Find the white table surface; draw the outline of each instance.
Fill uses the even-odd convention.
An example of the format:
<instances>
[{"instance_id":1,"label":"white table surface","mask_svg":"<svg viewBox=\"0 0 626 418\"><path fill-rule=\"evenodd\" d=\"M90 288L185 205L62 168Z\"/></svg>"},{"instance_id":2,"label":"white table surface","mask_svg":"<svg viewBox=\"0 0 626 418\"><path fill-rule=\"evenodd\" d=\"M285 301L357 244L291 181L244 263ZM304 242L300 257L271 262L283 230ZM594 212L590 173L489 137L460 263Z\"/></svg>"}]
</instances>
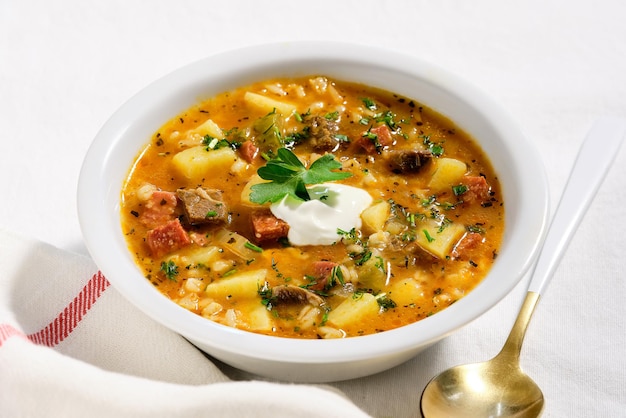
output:
<instances>
[{"instance_id":1,"label":"white table surface","mask_svg":"<svg viewBox=\"0 0 626 418\"><path fill-rule=\"evenodd\" d=\"M211 54L253 44L289 40L337 40L375 45L414 55L448 69L478 86L510 112L539 150L545 162L555 208L579 146L591 124L600 115L626 116L626 2L619 0L537 0L510 2L495 0L455 1L367 0L299 2L283 0L163 1L0 0L0 227L47 242L66 250L87 254L77 220L76 186L82 159L93 137L116 108L148 83L181 66ZM522 366L542 387L546 400L545 417L626 417L626 283L624 258L626 226L626 151L623 147L535 313L523 350ZM432 375L451 365L485 359L498 352L516 314L527 284L526 278L502 303L455 335L394 370L373 377L334 385L370 414L380 417L414 416L422 388ZM406 387L391 394L382 385L391 378L406 381ZM226 369L232 378L250 378L243 373Z\"/></svg>"}]
</instances>

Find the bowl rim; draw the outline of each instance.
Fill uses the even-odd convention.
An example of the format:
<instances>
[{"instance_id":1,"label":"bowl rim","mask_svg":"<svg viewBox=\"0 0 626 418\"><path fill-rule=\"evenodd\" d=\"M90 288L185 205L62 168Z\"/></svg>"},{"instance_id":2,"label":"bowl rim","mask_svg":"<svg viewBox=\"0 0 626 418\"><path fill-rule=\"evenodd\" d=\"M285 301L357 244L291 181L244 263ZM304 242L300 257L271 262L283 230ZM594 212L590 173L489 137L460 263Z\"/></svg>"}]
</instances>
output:
<instances>
[{"instance_id":1,"label":"bowl rim","mask_svg":"<svg viewBox=\"0 0 626 418\"><path fill-rule=\"evenodd\" d=\"M547 178L539 154L506 112L477 88L447 71L419 58L366 45L319 41L299 41L256 45L215 54L182 67L149 84L123 104L105 123L95 137L85 156L79 177L77 202L79 222L87 248L94 261L116 290L151 318L193 341L199 341L217 350L242 356L288 363L339 363L392 355L435 342L474 320L492 308L514 288L529 268L535 258L546 228L549 201ZM150 134L129 144L125 139L148 128L139 126L146 121L162 121L149 130L153 133L165 122L203 98L198 89L214 77L220 80L239 80L242 85L280 75L281 67L285 75L291 75L293 69L320 68L327 65L345 66L344 72L360 67L371 78L377 74L392 73L394 77L420 80L425 88L438 89L450 97L441 100L458 100L482 115L492 131L506 139L507 151L512 155L525 155L524 167L532 176L510 180L520 195L519 207L505 209L508 221L509 210L518 210L514 231L505 226L505 244L523 250L514 257L508 252L503 262L498 258L486 279L465 297L433 316L403 327L377 334L334 340L302 340L257 334L228 327L211 321L184 309L162 296L142 275L124 244L119 215L122 180L126 177L130 164L124 167L121 175L112 168L123 154L134 160L140 150L149 140ZM486 282L487 278L496 274L508 274L513 278L496 283ZM161 102L168 97L172 99L167 109L179 108L168 117ZM209 89L216 89L229 87L227 82ZM477 295L482 296L482 304L474 303ZM186 105L192 96L195 100Z\"/></svg>"}]
</instances>

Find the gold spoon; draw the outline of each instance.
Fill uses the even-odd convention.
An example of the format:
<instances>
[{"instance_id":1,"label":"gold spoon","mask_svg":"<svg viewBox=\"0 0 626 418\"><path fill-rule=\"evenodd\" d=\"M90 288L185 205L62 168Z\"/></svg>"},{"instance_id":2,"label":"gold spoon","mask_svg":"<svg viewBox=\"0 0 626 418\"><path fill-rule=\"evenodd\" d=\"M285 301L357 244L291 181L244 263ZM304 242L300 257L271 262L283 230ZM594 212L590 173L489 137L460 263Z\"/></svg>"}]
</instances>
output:
<instances>
[{"instance_id":1,"label":"gold spoon","mask_svg":"<svg viewBox=\"0 0 626 418\"><path fill-rule=\"evenodd\" d=\"M511 331L501 351L492 359L486 362L457 366L447 370L432 379L425 388L421 400L422 413L425 418L488 417L539 417L544 407L544 397L536 383L522 371L519 365L519 355L527 327L540 296L547 286L565 250L604 178L618 151L626 130L626 122L617 118L602 118L596 122L583 143L552 221L535 267L526 297Z\"/></svg>"}]
</instances>

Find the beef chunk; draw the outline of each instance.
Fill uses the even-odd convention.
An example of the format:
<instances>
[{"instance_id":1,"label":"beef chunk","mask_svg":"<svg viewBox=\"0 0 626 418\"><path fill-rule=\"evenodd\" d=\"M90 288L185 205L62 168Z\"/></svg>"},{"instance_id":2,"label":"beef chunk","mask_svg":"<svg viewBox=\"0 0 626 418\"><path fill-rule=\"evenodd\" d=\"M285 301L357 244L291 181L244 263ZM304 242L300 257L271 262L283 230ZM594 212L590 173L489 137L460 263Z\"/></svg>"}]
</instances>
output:
<instances>
[{"instance_id":1,"label":"beef chunk","mask_svg":"<svg viewBox=\"0 0 626 418\"><path fill-rule=\"evenodd\" d=\"M276 217L268 210L260 210L252 213L250 218L253 232L256 240L259 242L267 241L287 237L289 226L286 222Z\"/></svg>"},{"instance_id":2,"label":"beef chunk","mask_svg":"<svg viewBox=\"0 0 626 418\"><path fill-rule=\"evenodd\" d=\"M386 156L387 164L391 170L393 172L397 174L416 173L420 171L424 165L425 165L432 159L432 155L430 151L418 150L394 150L388 152Z\"/></svg>"},{"instance_id":3,"label":"beef chunk","mask_svg":"<svg viewBox=\"0 0 626 418\"><path fill-rule=\"evenodd\" d=\"M338 129L338 125L336 121L328 119L322 116L317 115L312 117L309 133L311 143L315 151L320 152L329 152L336 151L344 141L343 141L336 136Z\"/></svg>"},{"instance_id":4,"label":"beef chunk","mask_svg":"<svg viewBox=\"0 0 626 418\"><path fill-rule=\"evenodd\" d=\"M309 290L297 286L289 285L279 285L272 288L272 297L275 298L274 305L285 304L296 304L300 305L309 304L316 306L323 305L324 301L320 296Z\"/></svg>"},{"instance_id":5,"label":"beef chunk","mask_svg":"<svg viewBox=\"0 0 626 418\"><path fill-rule=\"evenodd\" d=\"M185 215L188 223L192 225L209 224L222 223L228 221L228 210L227 206L221 199L221 192L219 190L199 188L190 190L186 189L177 189L177 196L182 202Z\"/></svg>"}]
</instances>

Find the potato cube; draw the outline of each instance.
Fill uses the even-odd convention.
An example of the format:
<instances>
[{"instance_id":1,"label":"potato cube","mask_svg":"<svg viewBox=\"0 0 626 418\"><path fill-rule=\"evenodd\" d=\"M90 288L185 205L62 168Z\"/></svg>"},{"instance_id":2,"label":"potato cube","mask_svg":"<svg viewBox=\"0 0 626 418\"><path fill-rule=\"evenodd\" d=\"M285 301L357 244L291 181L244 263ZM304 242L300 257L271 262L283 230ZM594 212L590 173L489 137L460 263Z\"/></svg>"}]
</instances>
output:
<instances>
[{"instance_id":1,"label":"potato cube","mask_svg":"<svg viewBox=\"0 0 626 418\"><path fill-rule=\"evenodd\" d=\"M383 200L373 204L364 210L361 214L361 218L363 222L363 229L366 234L371 234L383 230L386 222L390 215L390 206L389 202Z\"/></svg>"},{"instance_id":2,"label":"potato cube","mask_svg":"<svg viewBox=\"0 0 626 418\"><path fill-rule=\"evenodd\" d=\"M188 179L201 184L203 178L220 176L232 166L237 160L237 156L234 150L226 147L208 151L202 146L198 146L183 150L175 155L172 161L177 170Z\"/></svg>"},{"instance_id":3,"label":"potato cube","mask_svg":"<svg viewBox=\"0 0 626 418\"><path fill-rule=\"evenodd\" d=\"M342 327L366 320L377 315L379 311L378 303L373 295L368 293L363 293L361 294L356 294L346 299L328 314L328 323L338 327Z\"/></svg>"},{"instance_id":4,"label":"potato cube","mask_svg":"<svg viewBox=\"0 0 626 418\"><path fill-rule=\"evenodd\" d=\"M403 280L402 280L395 283L390 287L387 293L387 297L395 302L399 306L407 306L414 304L418 306L422 304L425 301L423 287L413 278L408 278Z\"/></svg>"},{"instance_id":5,"label":"potato cube","mask_svg":"<svg viewBox=\"0 0 626 418\"><path fill-rule=\"evenodd\" d=\"M296 111L296 106L294 105L252 92L245 92L244 99L247 104L265 113L269 113L275 110L286 118L290 116Z\"/></svg>"},{"instance_id":6,"label":"potato cube","mask_svg":"<svg viewBox=\"0 0 626 418\"><path fill-rule=\"evenodd\" d=\"M432 192L438 193L450 188L458 183L465 174L467 170L467 167L465 163L459 160L451 158L440 158L435 160L435 166L434 171L428 185Z\"/></svg>"},{"instance_id":7,"label":"potato cube","mask_svg":"<svg viewBox=\"0 0 626 418\"><path fill-rule=\"evenodd\" d=\"M195 128L191 130L189 130L187 134L191 136L197 136L204 137L206 134L214 138L220 139L224 139L224 134L222 130L215 122L209 119L203 123Z\"/></svg>"},{"instance_id":8,"label":"potato cube","mask_svg":"<svg viewBox=\"0 0 626 418\"><path fill-rule=\"evenodd\" d=\"M233 297L240 299L250 299L258 296L258 289L263 285L267 273L267 269L260 269L240 273L220 279L208 285L206 289L206 295L217 300L229 299Z\"/></svg>"},{"instance_id":9,"label":"potato cube","mask_svg":"<svg viewBox=\"0 0 626 418\"><path fill-rule=\"evenodd\" d=\"M200 265L204 266L208 266L212 262L220 256L219 248L215 246L202 247L198 247L192 246L190 250L185 252L181 253L179 260L182 265L187 266L196 267Z\"/></svg>"},{"instance_id":10,"label":"potato cube","mask_svg":"<svg viewBox=\"0 0 626 418\"><path fill-rule=\"evenodd\" d=\"M418 224L417 229L416 242L421 248L435 256L442 259L449 255L453 247L465 233L465 226L455 223L448 224L442 227L438 222L433 219L428 219Z\"/></svg>"},{"instance_id":11,"label":"potato cube","mask_svg":"<svg viewBox=\"0 0 626 418\"><path fill-rule=\"evenodd\" d=\"M273 320L271 314L266 307L257 301L254 301L250 307L248 313L247 320L247 324L251 330L256 331L270 331L274 325Z\"/></svg>"}]
</instances>

